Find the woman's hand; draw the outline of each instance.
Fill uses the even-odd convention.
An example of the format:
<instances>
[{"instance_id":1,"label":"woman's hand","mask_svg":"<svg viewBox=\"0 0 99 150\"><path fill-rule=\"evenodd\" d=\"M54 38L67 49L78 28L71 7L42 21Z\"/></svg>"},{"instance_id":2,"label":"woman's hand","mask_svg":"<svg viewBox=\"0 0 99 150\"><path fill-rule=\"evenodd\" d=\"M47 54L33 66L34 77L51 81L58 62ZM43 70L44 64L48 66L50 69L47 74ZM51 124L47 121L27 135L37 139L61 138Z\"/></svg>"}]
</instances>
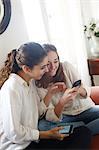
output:
<instances>
[{"instance_id":1,"label":"woman's hand","mask_svg":"<svg viewBox=\"0 0 99 150\"><path fill-rule=\"evenodd\" d=\"M87 96L87 92L85 88L82 87L84 86L80 86L80 88L78 90L78 95L79 93L82 97L86 98Z\"/></svg>"},{"instance_id":2,"label":"woman's hand","mask_svg":"<svg viewBox=\"0 0 99 150\"><path fill-rule=\"evenodd\" d=\"M58 82L56 83L52 84L54 85L49 86L48 90L48 94L49 93L53 95L59 92L64 92L66 90L66 86L64 82Z\"/></svg>"},{"instance_id":3,"label":"woman's hand","mask_svg":"<svg viewBox=\"0 0 99 150\"><path fill-rule=\"evenodd\" d=\"M84 89L82 84L80 87L78 86L74 88L75 92L77 92L78 95L79 93L82 97L86 98L87 96L87 92L85 88Z\"/></svg>"},{"instance_id":4,"label":"woman's hand","mask_svg":"<svg viewBox=\"0 0 99 150\"><path fill-rule=\"evenodd\" d=\"M66 90L60 100L60 102L63 106L64 105L71 101L77 96L78 92L78 88L76 87L75 87L71 89L66 89Z\"/></svg>"},{"instance_id":5,"label":"woman's hand","mask_svg":"<svg viewBox=\"0 0 99 150\"><path fill-rule=\"evenodd\" d=\"M53 95L60 92L64 92L66 90L66 86L64 82L58 82L54 84L49 86L48 91L44 99L45 105L48 106L50 102Z\"/></svg>"},{"instance_id":6,"label":"woman's hand","mask_svg":"<svg viewBox=\"0 0 99 150\"><path fill-rule=\"evenodd\" d=\"M59 117L60 117L61 114L64 108L65 104L72 102L75 97L77 96L78 92L78 90L74 88L77 88L75 87L71 89L66 89L63 95L60 99L57 105L55 106L54 111L58 118Z\"/></svg>"},{"instance_id":7,"label":"woman's hand","mask_svg":"<svg viewBox=\"0 0 99 150\"><path fill-rule=\"evenodd\" d=\"M50 130L46 131L40 131L40 138L43 139L52 139L63 140L65 136L66 137L70 135L66 134L61 134L60 135L59 130L63 129L63 127L57 127Z\"/></svg>"},{"instance_id":8,"label":"woman's hand","mask_svg":"<svg viewBox=\"0 0 99 150\"><path fill-rule=\"evenodd\" d=\"M81 94L79 92L80 88L78 87L73 87L75 88L67 89L66 89L63 95L60 99L57 105L55 106L54 111L57 116L57 117L61 117L60 116L63 110L65 105L73 101L78 94ZM85 95L85 90L84 93Z\"/></svg>"}]
</instances>

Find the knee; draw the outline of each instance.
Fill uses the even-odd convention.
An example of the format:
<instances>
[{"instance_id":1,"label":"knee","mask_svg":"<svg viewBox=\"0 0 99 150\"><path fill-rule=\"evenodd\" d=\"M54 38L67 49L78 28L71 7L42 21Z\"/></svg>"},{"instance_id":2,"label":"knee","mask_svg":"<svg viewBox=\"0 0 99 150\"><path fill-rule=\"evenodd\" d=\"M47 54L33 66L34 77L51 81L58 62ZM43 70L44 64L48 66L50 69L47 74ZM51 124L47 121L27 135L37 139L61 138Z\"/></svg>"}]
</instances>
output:
<instances>
[{"instance_id":1,"label":"knee","mask_svg":"<svg viewBox=\"0 0 99 150\"><path fill-rule=\"evenodd\" d=\"M79 134L86 137L91 137L92 133L90 129L85 126L82 126L78 127L74 129L74 133Z\"/></svg>"}]
</instances>

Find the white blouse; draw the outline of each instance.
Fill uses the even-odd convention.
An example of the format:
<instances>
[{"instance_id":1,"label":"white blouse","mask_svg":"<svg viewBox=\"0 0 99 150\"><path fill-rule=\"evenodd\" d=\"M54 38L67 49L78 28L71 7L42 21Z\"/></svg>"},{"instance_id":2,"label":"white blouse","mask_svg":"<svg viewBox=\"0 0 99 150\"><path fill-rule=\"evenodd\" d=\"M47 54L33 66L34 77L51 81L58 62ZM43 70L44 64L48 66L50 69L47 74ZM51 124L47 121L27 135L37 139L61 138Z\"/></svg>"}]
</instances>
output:
<instances>
[{"instance_id":1,"label":"white blouse","mask_svg":"<svg viewBox=\"0 0 99 150\"><path fill-rule=\"evenodd\" d=\"M94 106L95 105L91 98L90 99L90 94L91 88L84 85L82 86L86 89L87 93L87 97L85 98L79 95L72 101L68 102L65 106L63 112L63 114L70 115L75 115L79 114L84 111ZM66 79L66 86L67 88L71 88L74 82L80 79L80 78L75 68L69 63L68 62L64 62L63 64L62 62L63 69ZM60 92L56 94L52 97L52 99L50 105L53 105L54 106L59 102L60 98L63 94L64 93ZM38 93L39 97L43 100L45 96L47 93L48 89L41 88L37 88Z\"/></svg>"},{"instance_id":2,"label":"white blouse","mask_svg":"<svg viewBox=\"0 0 99 150\"><path fill-rule=\"evenodd\" d=\"M42 101L41 103L37 93L34 82L30 82L29 87L27 84L21 77L15 74L11 74L9 78L4 84L1 89L0 94L0 150L18 150L26 148L30 143L32 141L36 141L39 139L38 122L39 117L45 113L47 111L46 115L47 119L57 121L59 120L55 114L53 108L49 109L48 109Z\"/></svg>"}]
</instances>

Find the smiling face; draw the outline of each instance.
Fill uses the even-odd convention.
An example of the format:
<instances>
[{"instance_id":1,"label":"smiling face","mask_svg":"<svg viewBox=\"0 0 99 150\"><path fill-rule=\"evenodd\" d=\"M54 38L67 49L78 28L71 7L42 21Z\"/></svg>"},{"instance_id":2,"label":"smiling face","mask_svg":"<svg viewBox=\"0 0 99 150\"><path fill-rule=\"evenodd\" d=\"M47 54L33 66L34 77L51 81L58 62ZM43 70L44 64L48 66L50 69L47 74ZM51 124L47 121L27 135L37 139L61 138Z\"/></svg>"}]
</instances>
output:
<instances>
[{"instance_id":1,"label":"smiling face","mask_svg":"<svg viewBox=\"0 0 99 150\"><path fill-rule=\"evenodd\" d=\"M37 65L35 65L31 71L31 77L36 80L40 80L45 73L48 72L48 57L45 57L42 62Z\"/></svg>"},{"instance_id":2,"label":"smiling face","mask_svg":"<svg viewBox=\"0 0 99 150\"><path fill-rule=\"evenodd\" d=\"M25 65L22 66L22 69L24 73L23 77L24 76L23 78L27 81L31 80L29 79L40 80L45 73L49 71L48 68L48 56L44 57L44 58L41 63L40 63L36 65L34 65L33 69L32 69Z\"/></svg>"},{"instance_id":3,"label":"smiling face","mask_svg":"<svg viewBox=\"0 0 99 150\"><path fill-rule=\"evenodd\" d=\"M50 76L53 76L51 77L55 76L59 66L59 59L57 53L53 51L49 51L48 54L48 65L49 63L48 67Z\"/></svg>"}]
</instances>

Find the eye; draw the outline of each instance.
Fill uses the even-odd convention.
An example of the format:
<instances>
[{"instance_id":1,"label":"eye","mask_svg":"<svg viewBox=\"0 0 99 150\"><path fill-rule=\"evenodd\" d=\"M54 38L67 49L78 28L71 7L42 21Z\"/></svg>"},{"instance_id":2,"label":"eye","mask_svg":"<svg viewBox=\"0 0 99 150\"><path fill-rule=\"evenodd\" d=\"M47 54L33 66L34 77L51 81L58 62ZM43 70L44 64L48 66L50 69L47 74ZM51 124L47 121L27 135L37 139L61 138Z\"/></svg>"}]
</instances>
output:
<instances>
[{"instance_id":1,"label":"eye","mask_svg":"<svg viewBox=\"0 0 99 150\"><path fill-rule=\"evenodd\" d=\"M55 61L54 62L54 63L58 63L60 61L57 60Z\"/></svg>"},{"instance_id":2,"label":"eye","mask_svg":"<svg viewBox=\"0 0 99 150\"><path fill-rule=\"evenodd\" d=\"M42 65L41 70L44 70L45 68L45 66L43 66Z\"/></svg>"},{"instance_id":3,"label":"eye","mask_svg":"<svg viewBox=\"0 0 99 150\"><path fill-rule=\"evenodd\" d=\"M48 63L47 66L48 67L51 65Z\"/></svg>"},{"instance_id":4,"label":"eye","mask_svg":"<svg viewBox=\"0 0 99 150\"><path fill-rule=\"evenodd\" d=\"M45 68L49 66L45 65L43 66L41 66L40 69L42 70L47 69Z\"/></svg>"}]
</instances>

